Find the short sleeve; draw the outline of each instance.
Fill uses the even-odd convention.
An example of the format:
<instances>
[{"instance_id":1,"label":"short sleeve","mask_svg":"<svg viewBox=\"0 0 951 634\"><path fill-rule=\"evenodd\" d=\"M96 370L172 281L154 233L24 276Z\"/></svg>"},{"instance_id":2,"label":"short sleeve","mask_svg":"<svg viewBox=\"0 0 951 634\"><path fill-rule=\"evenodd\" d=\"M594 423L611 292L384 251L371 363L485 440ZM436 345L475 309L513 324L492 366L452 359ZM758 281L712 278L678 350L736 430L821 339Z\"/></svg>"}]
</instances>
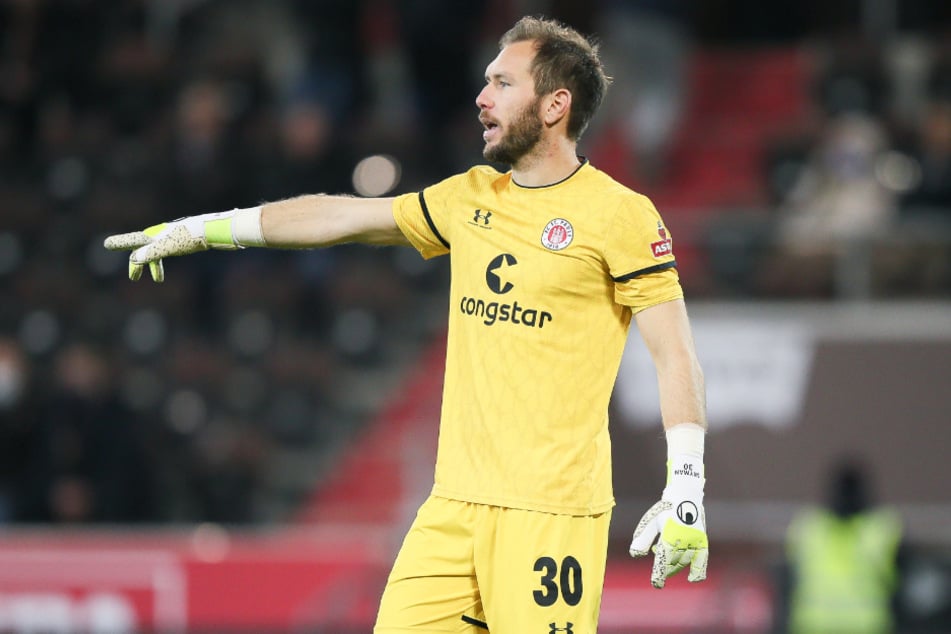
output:
<instances>
[{"instance_id":1,"label":"short sleeve","mask_svg":"<svg viewBox=\"0 0 951 634\"><path fill-rule=\"evenodd\" d=\"M646 197L635 194L625 198L616 213L607 235L604 253L611 276L615 283L615 302L629 306L636 312L650 306L684 297L676 267L672 238L655 207Z\"/></svg>"},{"instance_id":2,"label":"short sleeve","mask_svg":"<svg viewBox=\"0 0 951 634\"><path fill-rule=\"evenodd\" d=\"M450 246L448 241L432 216L424 192L405 194L395 197L393 204L393 210L394 218L401 231L422 256L427 259L448 253Z\"/></svg>"}]
</instances>

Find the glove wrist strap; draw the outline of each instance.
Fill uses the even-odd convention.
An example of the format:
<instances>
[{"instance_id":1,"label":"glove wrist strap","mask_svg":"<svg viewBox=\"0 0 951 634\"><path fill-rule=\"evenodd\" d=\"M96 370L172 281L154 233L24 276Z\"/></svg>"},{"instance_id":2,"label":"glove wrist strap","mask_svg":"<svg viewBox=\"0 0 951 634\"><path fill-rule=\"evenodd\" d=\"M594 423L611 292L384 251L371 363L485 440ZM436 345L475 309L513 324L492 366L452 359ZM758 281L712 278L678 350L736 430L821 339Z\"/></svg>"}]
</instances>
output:
<instances>
[{"instance_id":1,"label":"glove wrist strap","mask_svg":"<svg viewBox=\"0 0 951 634\"><path fill-rule=\"evenodd\" d=\"M209 248L222 249L234 249L239 248L232 236L232 225L233 219L227 215L223 215L205 221L202 228L205 240Z\"/></svg>"},{"instance_id":2,"label":"glove wrist strap","mask_svg":"<svg viewBox=\"0 0 951 634\"><path fill-rule=\"evenodd\" d=\"M693 423L684 423L673 426L666 432L668 448L667 457L667 489L677 489L682 492L691 490L702 493L705 481L703 461L705 437L705 431L700 425Z\"/></svg>"},{"instance_id":3,"label":"glove wrist strap","mask_svg":"<svg viewBox=\"0 0 951 634\"><path fill-rule=\"evenodd\" d=\"M675 456L684 454L697 456L702 460L704 455L705 431L699 424L693 423L682 423L673 426L666 430L667 446L668 450L667 454L669 459Z\"/></svg>"},{"instance_id":4,"label":"glove wrist strap","mask_svg":"<svg viewBox=\"0 0 951 634\"><path fill-rule=\"evenodd\" d=\"M235 244L241 247L263 247L267 246L263 234L261 223L262 206L247 208L235 209L231 226L232 238Z\"/></svg>"}]
</instances>

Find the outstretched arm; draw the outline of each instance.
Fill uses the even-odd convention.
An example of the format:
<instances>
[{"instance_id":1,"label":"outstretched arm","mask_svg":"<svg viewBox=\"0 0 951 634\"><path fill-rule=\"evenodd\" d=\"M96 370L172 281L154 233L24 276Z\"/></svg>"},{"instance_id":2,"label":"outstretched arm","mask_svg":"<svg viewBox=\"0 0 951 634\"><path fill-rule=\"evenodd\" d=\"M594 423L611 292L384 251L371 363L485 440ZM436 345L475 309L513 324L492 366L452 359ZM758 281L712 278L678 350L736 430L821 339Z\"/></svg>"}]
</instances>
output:
<instances>
[{"instance_id":1,"label":"outstretched arm","mask_svg":"<svg viewBox=\"0 0 951 634\"><path fill-rule=\"evenodd\" d=\"M343 196L306 195L263 205L260 220L263 240L266 246L281 248L312 248L350 242L378 245L410 245L395 223L392 210L393 198L359 198Z\"/></svg>"},{"instance_id":2,"label":"outstretched arm","mask_svg":"<svg viewBox=\"0 0 951 634\"><path fill-rule=\"evenodd\" d=\"M187 217L153 226L140 231L109 236L105 241L106 248L114 250L130 250L129 277L133 280L139 279L145 266L149 267L153 279L158 283L164 280L163 258L184 255L213 248L231 250L252 246L282 248L314 248L349 242L357 242L376 245L405 245L409 244L397 226L392 213L393 198L360 198L343 196L305 195L256 207Z\"/></svg>"}]
</instances>

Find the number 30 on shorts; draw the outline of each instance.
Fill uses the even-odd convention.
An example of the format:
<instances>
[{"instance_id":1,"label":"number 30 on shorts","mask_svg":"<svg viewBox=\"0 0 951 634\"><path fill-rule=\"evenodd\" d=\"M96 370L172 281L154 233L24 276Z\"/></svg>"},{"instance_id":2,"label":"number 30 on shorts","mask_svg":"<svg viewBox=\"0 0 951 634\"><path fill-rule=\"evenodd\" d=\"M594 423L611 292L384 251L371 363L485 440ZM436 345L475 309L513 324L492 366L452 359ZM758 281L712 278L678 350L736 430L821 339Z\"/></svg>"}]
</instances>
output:
<instances>
[{"instance_id":1,"label":"number 30 on shorts","mask_svg":"<svg viewBox=\"0 0 951 634\"><path fill-rule=\"evenodd\" d=\"M542 573L540 581L542 589L533 591L534 600L539 606L546 607L554 605L560 595L568 606L575 606L581 601L583 590L581 564L573 557L569 555L563 559L560 566L552 557L540 557L534 564L534 571Z\"/></svg>"}]
</instances>

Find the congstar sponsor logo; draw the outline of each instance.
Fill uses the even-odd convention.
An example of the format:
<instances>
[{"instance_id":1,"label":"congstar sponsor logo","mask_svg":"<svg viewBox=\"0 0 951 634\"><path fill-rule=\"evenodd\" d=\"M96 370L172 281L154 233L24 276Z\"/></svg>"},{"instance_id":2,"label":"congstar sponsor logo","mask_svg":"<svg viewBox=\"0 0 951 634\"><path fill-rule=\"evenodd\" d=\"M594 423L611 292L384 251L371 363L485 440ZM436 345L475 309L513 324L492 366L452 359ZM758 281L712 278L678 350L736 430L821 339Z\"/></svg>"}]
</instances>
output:
<instances>
[{"instance_id":1,"label":"congstar sponsor logo","mask_svg":"<svg viewBox=\"0 0 951 634\"><path fill-rule=\"evenodd\" d=\"M508 323L535 328L542 328L554 319L550 312L534 307L522 305L517 301L505 302L479 297L462 296L460 303L460 310L463 315L478 318L487 326L492 326L498 323ZM516 287L511 278L510 269L519 263L512 254L504 253L492 259L487 266L485 275L486 285L491 292L497 295L507 294Z\"/></svg>"}]
</instances>

